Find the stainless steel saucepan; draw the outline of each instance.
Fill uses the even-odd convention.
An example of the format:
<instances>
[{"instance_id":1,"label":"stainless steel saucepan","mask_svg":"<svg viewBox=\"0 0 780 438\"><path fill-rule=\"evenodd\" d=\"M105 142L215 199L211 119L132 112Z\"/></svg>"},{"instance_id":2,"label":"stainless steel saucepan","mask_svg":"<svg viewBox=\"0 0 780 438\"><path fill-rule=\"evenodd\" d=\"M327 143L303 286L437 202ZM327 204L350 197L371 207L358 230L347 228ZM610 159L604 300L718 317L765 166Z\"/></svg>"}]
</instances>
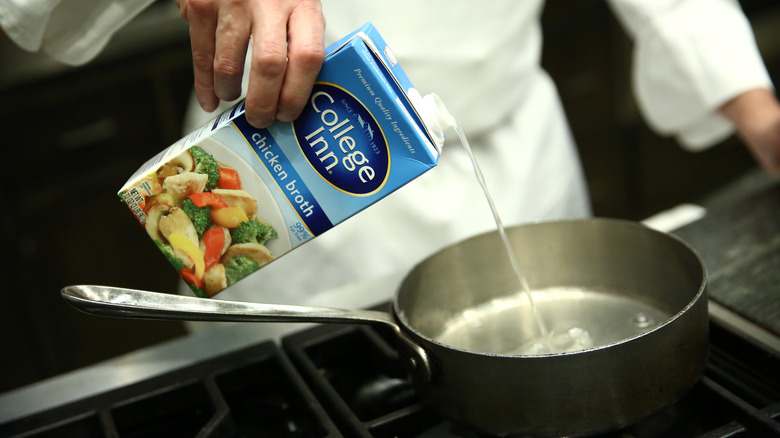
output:
<instances>
[{"instance_id":1,"label":"stainless steel saucepan","mask_svg":"<svg viewBox=\"0 0 780 438\"><path fill-rule=\"evenodd\" d=\"M521 225L507 230L516 258L532 289L531 299L519 292L519 282L511 267L497 232L486 233L447 247L418 264L405 278L395 298L392 313L223 301L100 286L68 286L61 291L69 303L88 313L131 318L265 322L326 322L379 324L391 327L397 335L399 350L419 397L433 410L480 433L501 436L586 436L626 427L673 403L694 385L704 369L708 342L708 322L705 267L699 257L682 240L632 222L606 219L589 219Z\"/></svg>"}]
</instances>

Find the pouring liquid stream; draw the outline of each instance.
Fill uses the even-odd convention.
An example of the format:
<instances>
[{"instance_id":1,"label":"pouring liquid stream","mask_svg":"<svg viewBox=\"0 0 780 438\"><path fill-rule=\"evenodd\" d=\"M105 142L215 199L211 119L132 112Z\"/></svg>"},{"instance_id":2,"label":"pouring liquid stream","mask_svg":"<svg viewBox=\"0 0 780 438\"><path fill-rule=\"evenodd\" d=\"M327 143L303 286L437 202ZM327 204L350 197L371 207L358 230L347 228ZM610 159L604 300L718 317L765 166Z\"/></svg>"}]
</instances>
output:
<instances>
[{"instance_id":1,"label":"pouring liquid stream","mask_svg":"<svg viewBox=\"0 0 780 438\"><path fill-rule=\"evenodd\" d=\"M538 334L529 341L518 347L506 352L510 354L534 354L555 353L567 351L574 351L590 347L594 344L590 334L586 329L573 325L568 325L562 330L555 330L554 334L547 327L534 300L528 281L521 271L511 244L509 240L497 209L488 189L484 176L462 128L459 122L454 126L458 136L471 161L476 177L481 187L490 208L509 261L520 285L519 294L523 295L530 308Z\"/></svg>"},{"instance_id":2,"label":"pouring liquid stream","mask_svg":"<svg viewBox=\"0 0 780 438\"><path fill-rule=\"evenodd\" d=\"M548 333L547 328L543 320L540 316L533 299L528 281L522 273L520 269L510 242L507 236L504 226L494 202L490 194L483 174L461 125L458 123L455 129L462 144L468 155L471 162L477 179L484 194L493 216L501 239L509 261L521 287L519 292L525 295L531 309L540 337L546 337Z\"/></svg>"}]
</instances>

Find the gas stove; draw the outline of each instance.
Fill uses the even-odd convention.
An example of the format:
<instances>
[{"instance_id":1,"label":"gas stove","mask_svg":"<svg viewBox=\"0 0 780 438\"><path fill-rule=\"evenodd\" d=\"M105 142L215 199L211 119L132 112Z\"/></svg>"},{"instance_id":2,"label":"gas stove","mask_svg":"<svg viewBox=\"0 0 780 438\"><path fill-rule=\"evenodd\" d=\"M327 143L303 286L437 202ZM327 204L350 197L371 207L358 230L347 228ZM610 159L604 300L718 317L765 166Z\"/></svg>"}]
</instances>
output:
<instances>
[{"instance_id":1,"label":"gas stove","mask_svg":"<svg viewBox=\"0 0 780 438\"><path fill-rule=\"evenodd\" d=\"M1 425L0 436L49 437L173 437L344 437L377 438L404 437L477 437L475 433L443 419L420 403L401 366L391 333L365 326L322 325L309 328L284 336L280 342L266 341L123 387L89 397ZM746 341L713 321L711 328L711 351L707 367L700 381L680 401L635 425L604 436L618 438L641 437L755 437L780 436L780 357Z\"/></svg>"},{"instance_id":2,"label":"gas stove","mask_svg":"<svg viewBox=\"0 0 780 438\"><path fill-rule=\"evenodd\" d=\"M0 437L321 437L373 438L400 437L478 437L475 433L443 419L420 402L403 370L394 343L394 336L381 328L353 325L238 324L191 336L10 394L0 395ZM710 352L703 376L683 398L633 426L603 436L612 438L677 437L723 438L780 437L780 337L776 331L780 316L771 310L773 297L780 295L780 273L773 261L780 257L780 186L773 183L739 191L739 203L717 201L704 219L673 231L699 250L710 272ZM738 294L756 302L735 299L734 283L764 290L752 295L742 290ZM398 277L383 282L380 303L392 296ZM355 293L379 289L373 285L356 288ZM751 270L744 262L749 255ZM377 308L387 309L386 301Z\"/></svg>"}]
</instances>

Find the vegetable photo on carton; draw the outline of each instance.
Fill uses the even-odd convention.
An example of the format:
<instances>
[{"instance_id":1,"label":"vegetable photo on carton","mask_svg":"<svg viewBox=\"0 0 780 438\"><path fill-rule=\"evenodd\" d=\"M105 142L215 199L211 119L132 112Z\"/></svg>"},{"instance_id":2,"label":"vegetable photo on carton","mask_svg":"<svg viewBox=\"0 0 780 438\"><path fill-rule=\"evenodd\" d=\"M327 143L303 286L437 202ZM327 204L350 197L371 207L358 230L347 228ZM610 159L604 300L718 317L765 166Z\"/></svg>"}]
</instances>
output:
<instances>
[{"instance_id":1,"label":"vegetable photo on carton","mask_svg":"<svg viewBox=\"0 0 780 438\"><path fill-rule=\"evenodd\" d=\"M391 51L372 24L367 23L331 45L304 112L292 122L277 122L267 128L255 128L246 119L246 101L241 101L200 126L146 162L120 190L120 196L183 279L198 296L211 297L288 252L308 242L389 195L437 165L444 139L444 124L431 124L447 113L443 105L426 105L434 96L421 96L406 76Z\"/></svg>"},{"instance_id":2,"label":"vegetable photo on carton","mask_svg":"<svg viewBox=\"0 0 780 438\"><path fill-rule=\"evenodd\" d=\"M267 241L278 237L276 230L257 216L258 203L247 191L243 190L239 173L224 163L219 162L200 146L192 146L142 179L139 184L144 186L148 194L139 205L145 215L144 227L147 233L195 294L204 297L215 294L273 260L274 256L265 245Z\"/></svg>"}]
</instances>

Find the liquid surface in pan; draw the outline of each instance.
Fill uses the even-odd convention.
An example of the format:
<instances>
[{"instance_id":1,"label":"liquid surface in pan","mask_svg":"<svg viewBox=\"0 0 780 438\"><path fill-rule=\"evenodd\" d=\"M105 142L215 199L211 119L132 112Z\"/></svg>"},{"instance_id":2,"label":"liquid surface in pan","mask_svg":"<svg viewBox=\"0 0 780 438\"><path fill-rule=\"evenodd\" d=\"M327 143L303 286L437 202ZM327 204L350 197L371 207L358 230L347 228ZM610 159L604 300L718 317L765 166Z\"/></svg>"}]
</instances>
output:
<instances>
[{"instance_id":1,"label":"liquid surface in pan","mask_svg":"<svg viewBox=\"0 0 780 438\"><path fill-rule=\"evenodd\" d=\"M570 288L550 288L531 292L537 315L533 312L525 292L491 300L477 307L466 310L449 319L435 339L448 346L480 353L515 355L533 355L556 354L583 350L611 344L648 332L669 319L671 315L645 303L620 295ZM543 336L539 336L532 321L535 316L543 318L548 324L548 332Z\"/></svg>"}]
</instances>

